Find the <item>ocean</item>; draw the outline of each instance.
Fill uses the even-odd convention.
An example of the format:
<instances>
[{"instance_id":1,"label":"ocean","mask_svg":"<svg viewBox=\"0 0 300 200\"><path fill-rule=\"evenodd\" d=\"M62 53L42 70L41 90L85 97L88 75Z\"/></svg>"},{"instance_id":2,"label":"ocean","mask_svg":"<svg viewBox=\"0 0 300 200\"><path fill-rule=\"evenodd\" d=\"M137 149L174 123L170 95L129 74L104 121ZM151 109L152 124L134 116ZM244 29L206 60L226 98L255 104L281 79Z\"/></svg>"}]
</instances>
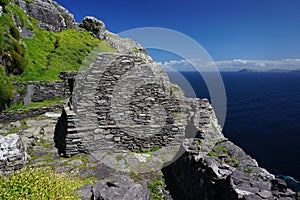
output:
<instances>
[{"instance_id":1,"label":"ocean","mask_svg":"<svg viewBox=\"0 0 300 200\"><path fill-rule=\"evenodd\" d=\"M227 114L223 130L224 135L233 142L242 148L247 153L257 160L260 166L265 168L270 172L276 175L280 174L291 176L300 181L300 88L300 73L257 73L223 72L221 75L225 86L227 99ZM200 74L196 72L180 72L194 89L195 93L198 98L206 98L211 99L207 88ZM181 86L182 82L175 78L173 72L168 73L171 80ZM216 109L217 115L218 117L218 110Z\"/></svg>"}]
</instances>

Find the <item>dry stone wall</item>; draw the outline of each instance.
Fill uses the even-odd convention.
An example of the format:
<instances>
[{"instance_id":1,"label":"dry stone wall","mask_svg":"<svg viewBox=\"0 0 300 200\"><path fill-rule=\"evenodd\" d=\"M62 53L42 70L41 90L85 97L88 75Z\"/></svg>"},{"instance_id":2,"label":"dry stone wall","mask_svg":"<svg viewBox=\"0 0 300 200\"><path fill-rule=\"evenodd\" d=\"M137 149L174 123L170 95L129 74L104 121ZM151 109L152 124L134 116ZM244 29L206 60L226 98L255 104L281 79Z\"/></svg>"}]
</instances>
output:
<instances>
[{"instance_id":1,"label":"dry stone wall","mask_svg":"<svg viewBox=\"0 0 300 200\"><path fill-rule=\"evenodd\" d=\"M87 72L78 74L75 81L75 85L70 107L66 107L64 111L66 114L62 116L62 124L67 124L66 130L56 128L61 131L56 133L56 141L65 141L58 145L67 156L75 155L81 152L103 150L126 151L147 151L154 147L159 147L167 145L177 145L184 136L183 129L181 129L174 119L173 113L180 112L180 103L178 99L170 96L169 83L167 76L156 63L148 63L142 58L130 55L116 54L100 54L93 65ZM67 119L67 123L63 122Z\"/></svg>"},{"instance_id":2,"label":"dry stone wall","mask_svg":"<svg viewBox=\"0 0 300 200\"><path fill-rule=\"evenodd\" d=\"M55 104L50 106L41 108L30 108L25 110L19 109L21 110L11 111L4 111L0 112L0 123L13 122L28 118L29 118L41 115L47 112L49 112L63 108L63 104Z\"/></svg>"},{"instance_id":3,"label":"dry stone wall","mask_svg":"<svg viewBox=\"0 0 300 200\"><path fill-rule=\"evenodd\" d=\"M13 105L21 103L27 106L32 102L40 102L46 100L51 100L57 98L67 98L70 96L73 89L73 85L74 77L76 76L76 72L62 72L60 75L61 81L53 82L32 82L18 83L14 83L15 90L14 97L12 103ZM57 104L51 105L47 107L41 108L31 108L23 110L9 111L5 111L0 112L0 123L4 122L8 122L17 121L23 119L40 115L53 110L61 109L63 106L62 102Z\"/></svg>"}]
</instances>

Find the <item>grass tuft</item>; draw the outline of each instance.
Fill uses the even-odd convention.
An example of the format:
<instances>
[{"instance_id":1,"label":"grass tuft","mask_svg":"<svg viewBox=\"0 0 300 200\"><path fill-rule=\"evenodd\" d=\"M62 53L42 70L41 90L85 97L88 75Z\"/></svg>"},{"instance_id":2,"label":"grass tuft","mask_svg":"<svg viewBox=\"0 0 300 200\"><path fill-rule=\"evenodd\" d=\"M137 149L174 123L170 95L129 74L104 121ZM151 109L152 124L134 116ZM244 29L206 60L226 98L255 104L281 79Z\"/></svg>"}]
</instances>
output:
<instances>
[{"instance_id":1,"label":"grass tuft","mask_svg":"<svg viewBox=\"0 0 300 200\"><path fill-rule=\"evenodd\" d=\"M71 177L71 175L66 176L60 175L56 173L51 169L35 169L25 168L19 172L13 173L7 177L0 176L0 199L12 200L17 199L38 199L42 200L55 199L81 199L80 196L74 193L74 190L78 189L87 184L91 184L93 182L90 180L84 180L80 178Z\"/></svg>"}]
</instances>

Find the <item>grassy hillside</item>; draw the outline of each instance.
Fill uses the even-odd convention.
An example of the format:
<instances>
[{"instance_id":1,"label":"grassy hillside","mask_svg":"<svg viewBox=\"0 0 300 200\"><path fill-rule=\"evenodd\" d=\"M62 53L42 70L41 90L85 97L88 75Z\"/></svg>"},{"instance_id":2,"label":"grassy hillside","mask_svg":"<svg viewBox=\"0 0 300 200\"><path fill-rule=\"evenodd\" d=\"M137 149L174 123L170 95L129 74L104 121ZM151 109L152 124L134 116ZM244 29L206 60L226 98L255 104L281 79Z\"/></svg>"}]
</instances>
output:
<instances>
[{"instance_id":1,"label":"grassy hillside","mask_svg":"<svg viewBox=\"0 0 300 200\"><path fill-rule=\"evenodd\" d=\"M18 6L7 4L6 5L7 1L0 0L0 4L4 7L3 13L0 19L0 55L2 58L2 65L6 65L6 72L8 75L13 74L22 74L26 67L26 59L24 58L26 50L25 44L22 41L20 37L20 33L15 22L15 19L18 19L21 25L21 26L25 27L30 30L32 30L32 26L26 15Z\"/></svg>"},{"instance_id":2,"label":"grassy hillside","mask_svg":"<svg viewBox=\"0 0 300 200\"><path fill-rule=\"evenodd\" d=\"M34 39L22 39L26 45L26 56L25 56L27 63L23 76L13 78L19 81L27 81L31 80L36 81L54 81L58 79L58 76L61 71L77 71L83 62L85 57L97 46L104 52L115 52L107 42L94 38L89 32L79 32L75 30L65 30L59 33L55 33L39 29L40 28L34 27L35 36Z\"/></svg>"},{"instance_id":3,"label":"grassy hillside","mask_svg":"<svg viewBox=\"0 0 300 200\"><path fill-rule=\"evenodd\" d=\"M2 16L0 18L0 64L3 64L0 68L0 76L1 82L0 89L0 109L2 104L11 98L12 94L12 89L10 81L24 82L27 81L53 81L58 80L58 76L61 71L75 71L79 69L85 58L96 47L101 52L116 52L106 41L102 41L93 37L91 33L69 29L61 32L55 33L40 29L36 25L38 21L26 15L20 7L9 0L0 0L0 5L4 8ZM33 39L29 39L21 38L19 30L15 21L19 21L20 25L28 30L33 30L35 35Z\"/></svg>"}]
</instances>

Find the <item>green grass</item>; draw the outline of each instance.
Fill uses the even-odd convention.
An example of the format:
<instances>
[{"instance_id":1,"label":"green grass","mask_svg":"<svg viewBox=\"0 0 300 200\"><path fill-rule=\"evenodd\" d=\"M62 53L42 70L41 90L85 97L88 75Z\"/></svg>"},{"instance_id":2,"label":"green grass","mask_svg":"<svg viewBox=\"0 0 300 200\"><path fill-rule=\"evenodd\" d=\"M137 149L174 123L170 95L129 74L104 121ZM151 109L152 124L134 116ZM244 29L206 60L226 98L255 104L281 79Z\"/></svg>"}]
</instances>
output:
<instances>
[{"instance_id":1,"label":"green grass","mask_svg":"<svg viewBox=\"0 0 300 200\"><path fill-rule=\"evenodd\" d=\"M74 190L78 189L87 184L90 184L94 181L87 179L83 179L78 177L74 177L70 175L66 176L59 175L50 169L32 169L26 168L17 173L12 173L9 177L0 176L0 199L12 200L19 199L38 199L42 200L55 199L81 199L80 196L74 193Z\"/></svg>"},{"instance_id":2,"label":"green grass","mask_svg":"<svg viewBox=\"0 0 300 200\"><path fill-rule=\"evenodd\" d=\"M54 98L56 99L49 100L45 100L41 102L33 102L29 105L31 106L24 106L23 103L18 104L14 105L7 109L9 111L23 110L25 111L30 109L31 108L40 108L47 107L51 105L58 104L62 102L63 98Z\"/></svg>"},{"instance_id":3,"label":"green grass","mask_svg":"<svg viewBox=\"0 0 300 200\"><path fill-rule=\"evenodd\" d=\"M149 149L147 150L138 150L134 152L137 153L143 154L148 153L155 152L161 149L163 147L158 146L154 146Z\"/></svg>"},{"instance_id":4,"label":"green grass","mask_svg":"<svg viewBox=\"0 0 300 200\"><path fill-rule=\"evenodd\" d=\"M11 128L9 128L6 133L0 134L3 136L7 136L11 134L15 134L20 132L20 129L15 127Z\"/></svg>"},{"instance_id":5,"label":"green grass","mask_svg":"<svg viewBox=\"0 0 300 200\"><path fill-rule=\"evenodd\" d=\"M228 161L231 163L237 163L237 162L236 158L232 157L231 159L230 157Z\"/></svg>"},{"instance_id":6,"label":"green grass","mask_svg":"<svg viewBox=\"0 0 300 200\"><path fill-rule=\"evenodd\" d=\"M215 149L215 150L220 151L221 151L226 154L228 155L229 153L228 149L226 149L226 148L221 146L217 146Z\"/></svg>"},{"instance_id":7,"label":"green grass","mask_svg":"<svg viewBox=\"0 0 300 200\"><path fill-rule=\"evenodd\" d=\"M247 173L252 173L254 171L251 169L245 169L244 172Z\"/></svg>"},{"instance_id":8,"label":"green grass","mask_svg":"<svg viewBox=\"0 0 300 200\"><path fill-rule=\"evenodd\" d=\"M218 157L218 154L214 152L208 152L208 154L206 155L214 157Z\"/></svg>"},{"instance_id":9,"label":"green grass","mask_svg":"<svg viewBox=\"0 0 300 200\"><path fill-rule=\"evenodd\" d=\"M33 29L29 21L30 18L24 13L20 7L12 4L5 5L2 17L0 19L0 55L2 55L2 60L4 60L7 66L6 70L9 75L13 74L18 75L22 74L26 67L27 62L25 58L26 51L26 47L24 43L20 39L20 34L18 28L14 22L14 18L18 17L20 24L28 29Z\"/></svg>"},{"instance_id":10,"label":"green grass","mask_svg":"<svg viewBox=\"0 0 300 200\"><path fill-rule=\"evenodd\" d=\"M13 75L18 75L24 72L22 77L15 76L14 79L20 81L41 81L39 80L51 81L58 80L58 74L62 71L77 71L87 55L98 45L101 52L116 52L116 50L112 49L108 43L95 38L89 32L78 31L71 29L55 33L43 30L35 26L38 21L26 15L22 9L15 4L6 4L3 15L0 19L0 55L6 55L9 51L12 56L12 60L8 59L6 63L11 66L11 71ZM35 36L33 39L24 39L20 40L20 34L13 19L16 15L20 20L21 25L34 32Z\"/></svg>"},{"instance_id":11,"label":"green grass","mask_svg":"<svg viewBox=\"0 0 300 200\"><path fill-rule=\"evenodd\" d=\"M35 39L24 39L27 49L26 58L28 62L24 75L21 77L15 77L15 79L22 82L25 81L47 81L49 82L58 80L59 73L63 71L78 71L86 58L97 46L97 52L116 52L116 50L112 49L108 43L95 38L88 32L78 31L71 29L65 30L58 33L54 33L40 29L36 27L34 28L35 34Z\"/></svg>"},{"instance_id":12,"label":"green grass","mask_svg":"<svg viewBox=\"0 0 300 200\"><path fill-rule=\"evenodd\" d=\"M133 48L132 51L132 52L137 53L139 53L139 50L137 48Z\"/></svg>"},{"instance_id":13,"label":"green grass","mask_svg":"<svg viewBox=\"0 0 300 200\"><path fill-rule=\"evenodd\" d=\"M153 200L164 200L164 195L161 191L162 187L163 189L165 185L163 181L158 179L148 183L148 187L151 193L151 196Z\"/></svg>"},{"instance_id":14,"label":"green grass","mask_svg":"<svg viewBox=\"0 0 300 200\"><path fill-rule=\"evenodd\" d=\"M13 87L10 81L6 75L5 74L4 68L1 64L0 67L0 109L11 97L12 99L13 93Z\"/></svg>"},{"instance_id":15,"label":"green grass","mask_svg":"<svg viewBox=\"0 0 300 200\"><path fill-rule=\"evenodd\" d=\"M0 65L0 108L3 108L6 103L12 98L12 90L11 81L23 82L30 81L43 81L52 82L60 79L58 76L62 71L78 71L86 61L86 58L89 58L88 63L92 62L96 55L101 52L117 52L106 41L102 41L94 37L88 32L71 29L66 30L56 33L43 30L34 25L40 22L28 16L17 4L11 3L11 0L0 0L0 3L3 7L3 13L0 19L0 55L6 64L6 69ZM28 30L34 31L34 39L22 38L14 21L16 17L20 20L20 24ZM26 2L32 2L32 0L26 0ZM23 107L17 104L17 107ZM93 56L88 56L92 53ZM12 110L16 109L15 106ZM9 78L5 76L10 76ZM22 90L17 92L22 92Z\"/></svg>"}]
</instances>

